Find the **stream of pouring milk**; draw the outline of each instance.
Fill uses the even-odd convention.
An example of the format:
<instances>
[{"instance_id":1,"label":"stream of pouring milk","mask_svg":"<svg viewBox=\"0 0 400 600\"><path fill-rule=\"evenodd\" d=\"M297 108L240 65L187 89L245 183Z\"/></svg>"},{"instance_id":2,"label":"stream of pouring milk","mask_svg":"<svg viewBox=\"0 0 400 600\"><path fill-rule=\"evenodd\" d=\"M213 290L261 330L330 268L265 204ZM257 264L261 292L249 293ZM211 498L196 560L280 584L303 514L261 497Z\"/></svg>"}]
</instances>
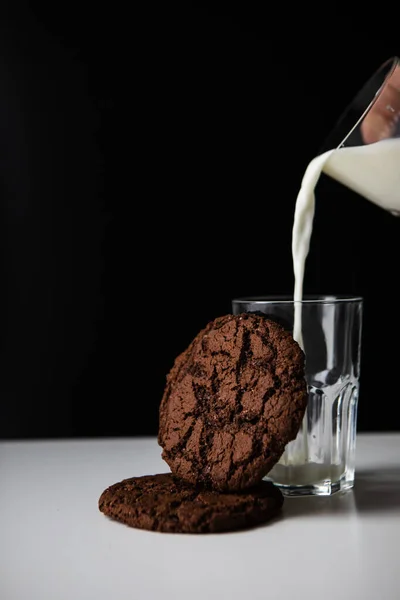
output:
<instances>
[{"instance_id":1,"label":"stream of pouring milk","mask_svg":"<svg viewBox=\"0 0 400 600\"><path fill-rule=\"evenodd\" d=\"M368 200L395 214L400 214L400 138L391 138L368 145L341 148L329 151L312 160L306 170L296 202L292 238L292 246L293 266L295 282L294 291L294 301L301 301L303 296L303 283L306 259L309 251L315 207L315 189L322 172L326 174L359 194ZM294 337L303 349L302 326L301 318L302 310L302 305L299 303L295 305L294 324Z\"/></svg>"},{"instance_id":2,"label":"stream of pouring milk","mask_svg":"<svg viewBox=\"0 0 400 600\"><path fill-rule=\"evenodd\" d=\"M322 172L328 175L377 205L400 216L400 138L393 138L362 146L341 148L324 153L311 161L305 172L296 202L292 238L293 267L295 279L294 300L301 301L303 297L303 282L306 260L309 250L312 231L315 205L315 189ZM295 455L284 453L280 461L272 468L271 475L277 481L291 485L297 482L300 485L312 484L329 479L337 482L343 471L343 465L320 464L309 461L307 434L307 424L302 424L305 429L298 445L297 440L291 443L296 445ZM294 337L303 349L302 326L302 303L295 304L294 323ZM327 339L327 366L333 366L333 342ZM329 337L329 325L325 333Z\"/></svg>"}]
</instances>

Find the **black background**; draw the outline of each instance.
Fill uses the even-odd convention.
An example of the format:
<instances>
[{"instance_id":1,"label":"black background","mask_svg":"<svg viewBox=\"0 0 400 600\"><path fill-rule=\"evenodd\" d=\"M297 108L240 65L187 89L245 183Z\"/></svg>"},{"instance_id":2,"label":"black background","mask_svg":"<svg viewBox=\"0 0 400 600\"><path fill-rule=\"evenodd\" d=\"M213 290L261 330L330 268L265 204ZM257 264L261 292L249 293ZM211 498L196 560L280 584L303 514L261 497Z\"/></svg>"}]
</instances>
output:
<instances>
[{"instance_id":1,"label":"black background","mask_svg":"<svg viewBox=\"0 0 400 600\"><path fill-rule=\"evenodd\" d=\"M240 295L292 294L291 231L294 205L301 177L347 103L376 68L389 57L400 53L400 34L396 28L398 19L385 10L360 15L336 5L325 10L282 4L264 12L216 11L188 7L182 12L157 8L136 13L132 3L45 3L1 3L0 82L1 287L0 430L1 437L46 437L156 434L158 408L166 375L175 357L210 319L230 311L230 299ZM400 221L325 177L317 189L317 210L305 285L305 292L360 294L365 300L359 430L397 430L399 318L397 288L400 252Z\"/></svg>"}]
</instances>

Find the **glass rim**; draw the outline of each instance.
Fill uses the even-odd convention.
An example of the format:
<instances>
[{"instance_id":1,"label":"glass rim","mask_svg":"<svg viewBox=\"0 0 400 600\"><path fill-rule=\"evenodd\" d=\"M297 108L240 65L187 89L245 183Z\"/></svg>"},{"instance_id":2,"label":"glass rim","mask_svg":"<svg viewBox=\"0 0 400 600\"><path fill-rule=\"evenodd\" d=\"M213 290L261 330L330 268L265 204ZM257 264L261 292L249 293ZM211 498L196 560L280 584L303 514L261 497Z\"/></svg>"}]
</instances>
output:
<instances>
[{"instance_id":1,"label":"glass rim","mask_svg":"<svg viewBox=\"0 0 400 600\"><path fill-rule=\"evenodd\" d=\"M260 305L283 304L318 304L322 305L333 304L341 304L363 303L363 296L339 295L316 295L304 294L302 301L294 301L293 296L285 295L253 296L236 298L232 299L232 305L239 305L249 304Z\"/></svg>"},{"instance_id":2,"label":"glass rim","mask_svg":"<svg viewBox=\"0 0 400 600\"><path fill-rule=\"evenodd\" d=\"M329 150L338 149L345 145L346 141L357 128L377 101L382 91L393 74L396 68L400 66L400 58L397 56L392 56L379 66L375 71L364 83L361 88L351 100L339 118L328 137L325 141L321 150L321 153ZM381 83L376 89L374 94L363 110L361 109L361 113L344 137L339 132L340 126L358 100L362 99L369 85L383 73L383 79Z\"/></svg>"}]
</instances>

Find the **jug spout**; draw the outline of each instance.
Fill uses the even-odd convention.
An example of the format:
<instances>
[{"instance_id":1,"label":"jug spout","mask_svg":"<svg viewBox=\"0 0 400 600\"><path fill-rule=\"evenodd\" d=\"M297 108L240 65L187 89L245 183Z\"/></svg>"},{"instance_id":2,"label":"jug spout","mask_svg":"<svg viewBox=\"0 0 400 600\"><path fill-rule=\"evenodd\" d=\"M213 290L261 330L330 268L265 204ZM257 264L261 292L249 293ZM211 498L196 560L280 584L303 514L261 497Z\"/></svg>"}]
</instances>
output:
<instances>
[{"instance_id":1,"label":"jug spout","mask_svg":"<svg viewBox=\"0 0 400 600\"><path fill-rule=\"evenodd\" d=\"M326 174L385 210L396 216L400 216L400 58L394 57L383 64L362 88L345 112L323 146L328 159L324 162L323 170Z\"/></svg>"},{"instance_id":2,"label":"jug spout","mask_svg":"<svg viewBox=\"0 0 400 600\"><path fill-rule=\"evenodd\" d=\"M380 67L364 85L340 117L335 126L324 142L320 152L321 154L327 151L343 147L366 145L386 139L400 136L400 61L399 57L393 57L383 63Z\"/></svg>"}]
</instances>

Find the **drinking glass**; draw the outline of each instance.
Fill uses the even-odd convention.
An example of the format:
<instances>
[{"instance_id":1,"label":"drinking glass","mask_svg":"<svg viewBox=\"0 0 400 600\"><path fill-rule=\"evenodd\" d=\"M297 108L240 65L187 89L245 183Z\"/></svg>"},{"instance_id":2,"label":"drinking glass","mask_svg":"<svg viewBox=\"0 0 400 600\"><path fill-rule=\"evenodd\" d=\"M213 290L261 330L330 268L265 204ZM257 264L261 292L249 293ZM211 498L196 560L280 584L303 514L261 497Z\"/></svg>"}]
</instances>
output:
<instances>
[{"instance_id":1,"label":"drinking glass","mask_svg":"<svg viewBox=\"0 0 400 600\"><path fill-rule=\"evenodd\" d=\"M354 484L357 411L359 389L362 312L363 301L361 297L324 296L305 296L301 302L302 328L305 357L305 372L308 389L308 404L302 425L295 440L289 443L279 461L267 475L281 490L286 495L330 495L338 491L352 488ZM263 298L239 298L232 301L233 314L238 314L251 312L262 313L292 331L296 303L290 298L267 297Z\"/></svg>"}]
</instances>

